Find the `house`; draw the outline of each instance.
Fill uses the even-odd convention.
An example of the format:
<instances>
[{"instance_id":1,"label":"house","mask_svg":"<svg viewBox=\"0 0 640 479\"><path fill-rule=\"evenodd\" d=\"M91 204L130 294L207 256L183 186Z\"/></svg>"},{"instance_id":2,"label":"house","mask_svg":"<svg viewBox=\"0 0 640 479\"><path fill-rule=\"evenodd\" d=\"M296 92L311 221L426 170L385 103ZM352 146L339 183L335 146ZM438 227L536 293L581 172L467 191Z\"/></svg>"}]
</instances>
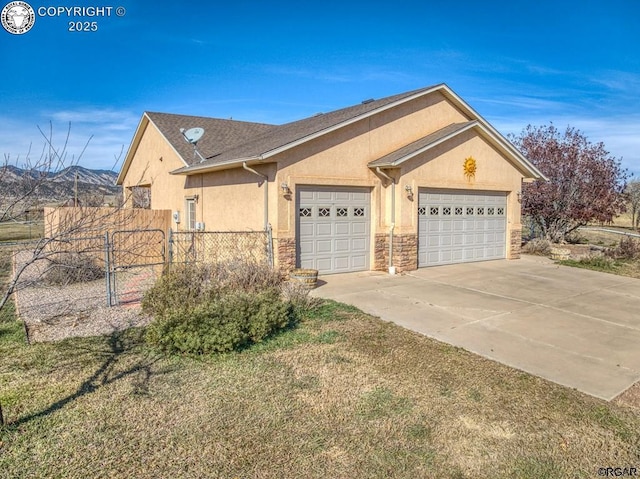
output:
<instances>
[{"instance_id":1,"label":"house","mask_svg":"<svg viewBox=\"0 0 640 479\"><path fill-rule=\"evenodd\" d=\"M544 176L505 138L444 83L332 111L282 125L275 125L161 113L143 113L117 180L126 193L142 188L149 192L151 209L173 209L176 230L240 231L272 227L276 265L285 270L301 267L317 269L321 274L393 268L398 271L443 264L519 257L521 241L520 191L522 182L535 180ZM201 127L205 133L194 148L180 130Z\"/></svg>"}]
</instances>

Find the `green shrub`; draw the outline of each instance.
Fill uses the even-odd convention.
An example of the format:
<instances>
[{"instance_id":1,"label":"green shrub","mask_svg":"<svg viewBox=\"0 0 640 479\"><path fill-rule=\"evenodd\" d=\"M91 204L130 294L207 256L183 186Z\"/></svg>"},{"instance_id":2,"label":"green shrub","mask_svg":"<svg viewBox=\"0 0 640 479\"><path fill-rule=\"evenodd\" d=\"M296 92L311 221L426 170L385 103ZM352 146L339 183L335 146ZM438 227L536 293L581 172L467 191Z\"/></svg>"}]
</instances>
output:
<instances>
[{"instance_id":1,"label":"green shrub","mask_svg":"<svg viewBox=\"0 0 640 479\"><path fill-rule=\"evenodd\" d=\"M272 268L267 264L250 261L233 260L228 262L216 264L212 269L212 281L218 284L221 288L233 290L240 290L248 292L260 292L270 288L278 288L283 282L283 277L279 271Z\"/></svg>"},{"instance_id":2,"label":"green shrub","mask_svg":"<svg viewBox=\"0 0 640 479\"><path fill-rule=\"evenodd\" d=\"M142 309L144 313L154 316L160 316L171 310L195 306L218 295L220 289L217 283L211 281L213 265L179 265L168 269L158 281L145 294L142 301Z\"/></svg>"},{"instance_id":3,"label":"green shrub","mask_svg":"<svg viewBox=\"0 0 640 479\"><path fill-rule=\"evenodd\" d=\"M282 275L268 265L262 263L233 261L228 263L181 265L173 266L167 270L163 276L144 296L142 306L144 312L153 316L160 315L171 309L196 306L228 291L241 291L255 293L274 288L280 288L283 282Z\"/></svg>"},{"instance_id":4,"label":"green shrub","mask_svg":"<svg viewBox=\"0 0 640 479\"><path fill-rule=\"evenodd\" d=\"M292 305L281 300L278 290L270 289L257 294L240 291L228 291L221 295L212 297L194 307L184 307L167 310L161 315L156 317L147 329L146 338L150 344L166 352L173 353L203 354L232 351L253 343L259 342L276 332L289 326L295 322Z\"/></svg>"}]
</instances>

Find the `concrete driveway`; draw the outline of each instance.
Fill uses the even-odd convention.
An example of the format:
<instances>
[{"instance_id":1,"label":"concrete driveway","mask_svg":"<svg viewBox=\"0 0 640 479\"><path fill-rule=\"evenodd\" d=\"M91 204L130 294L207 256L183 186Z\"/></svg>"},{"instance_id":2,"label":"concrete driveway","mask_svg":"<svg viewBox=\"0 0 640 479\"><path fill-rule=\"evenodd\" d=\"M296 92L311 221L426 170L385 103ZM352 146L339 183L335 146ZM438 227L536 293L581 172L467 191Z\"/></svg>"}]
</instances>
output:
<instances>
[{"instance_id":1,"label":"concrete driveway","mask_svg":"<svg viewBox=\"0 0 640 479\"><path fill-rule=\"evenodd\" d=\"M385 273L369 272L323 276L313 295L351 304L366 312L428 336L603 399L610 400L640 380L640 280L557 265L545 258L526 256L517 261L494 261L425 268L402 275L391 276Z\"/></svg>"}]
</instances>

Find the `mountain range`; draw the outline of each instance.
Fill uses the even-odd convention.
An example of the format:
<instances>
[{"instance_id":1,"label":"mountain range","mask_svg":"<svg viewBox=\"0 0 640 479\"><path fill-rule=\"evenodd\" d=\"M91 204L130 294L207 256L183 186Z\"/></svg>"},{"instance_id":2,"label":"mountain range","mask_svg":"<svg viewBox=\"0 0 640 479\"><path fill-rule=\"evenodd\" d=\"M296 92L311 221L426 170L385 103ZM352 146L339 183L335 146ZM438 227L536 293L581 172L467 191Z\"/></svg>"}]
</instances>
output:
<instances>
[{"instance_id":1,"label":"mountain range","mask_svg":"<svg viewBox=\"0 0 640 479\"><path fill-rule=\"evenodd\" d=\"M89 169L79 166L71 166L56 172L44 172L20 168L12 165L0 166L0 194L10 194L30 180L39 181L38 178L45 178L38 187L38 196L43 199L50 200L66 200L75 196L75 184L77 179L78 196L96 196L117 195L121 194L121 187L115 185L118 174L114 171Z\"/></svg>"}]
</instances>

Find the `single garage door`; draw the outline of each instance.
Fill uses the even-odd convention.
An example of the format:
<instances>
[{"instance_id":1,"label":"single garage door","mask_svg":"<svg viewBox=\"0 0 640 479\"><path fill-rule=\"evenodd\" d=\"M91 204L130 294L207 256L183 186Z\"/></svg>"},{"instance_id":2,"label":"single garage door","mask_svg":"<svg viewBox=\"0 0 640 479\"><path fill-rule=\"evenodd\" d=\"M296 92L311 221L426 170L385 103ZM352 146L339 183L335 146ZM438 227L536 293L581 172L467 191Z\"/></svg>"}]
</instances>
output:
<instances>
[{"instance_id":1,"label":"single garage door","mask_svg":"<svg viewBox=\"0 0 640 479\"><path fill-rule=\"evenodd\" d=\"M419 267L465 262L499 259L505 258L506 252L506 192L478 192L458 190L420 190L419 195L419 226L418 263Z\"/></svg>"},{"instance_id":2,"label":"single garage door","mask_svg":"<svg viewBox=\"0 0 640 479\"><path fill-rule=\"evenodd\" d=\"M368 270L370 253L370 191L366 188L316 187L298 187L297 193L297 264L302 268L316 269L321 273L337 273Z\"/></svg>"}]
</instances>

